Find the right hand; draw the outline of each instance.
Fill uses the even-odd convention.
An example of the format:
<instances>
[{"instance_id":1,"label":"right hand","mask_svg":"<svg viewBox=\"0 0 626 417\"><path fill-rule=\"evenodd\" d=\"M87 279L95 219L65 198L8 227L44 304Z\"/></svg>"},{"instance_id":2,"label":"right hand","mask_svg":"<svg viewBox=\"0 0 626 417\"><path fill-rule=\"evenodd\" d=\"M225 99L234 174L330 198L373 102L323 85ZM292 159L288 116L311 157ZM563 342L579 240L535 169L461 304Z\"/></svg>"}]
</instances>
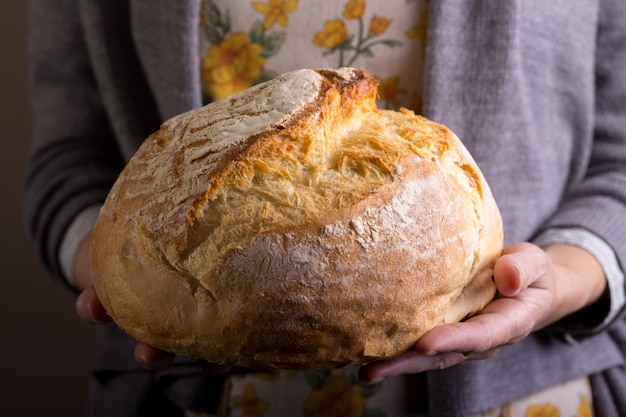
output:
<instances>
[{"instance_id":1,"label":"right hand","mask_svg":"<svg viewBox=\"0 0 626 417\"><path fill-rule=\"evenodd\" d=\"M93 285L90 271L89 258L89 249L91 241L89 236L81 245L78 251L74 267L74 273L75 281L80 291L75 305L78 316L84 322L91 325L102 325L110 322L112 320L99 300ZM135 359L146 368L153 371L163 371L170 367L175 357L174 354L153 347L141 342L137 342L134 353ZM232 366L214 364L199 360L199 364L207 373L216 374L227 372Z\"/></svg>"}]
</instances>

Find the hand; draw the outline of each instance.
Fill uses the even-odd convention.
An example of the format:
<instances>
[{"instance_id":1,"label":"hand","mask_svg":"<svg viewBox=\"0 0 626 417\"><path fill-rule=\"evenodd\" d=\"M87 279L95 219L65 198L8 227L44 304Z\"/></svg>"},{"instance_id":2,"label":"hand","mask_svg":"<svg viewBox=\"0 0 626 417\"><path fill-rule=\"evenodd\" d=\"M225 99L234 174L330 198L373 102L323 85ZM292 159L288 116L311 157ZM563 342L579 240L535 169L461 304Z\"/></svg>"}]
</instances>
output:
<instances>
[{"instance_id":1,"label":"hand","mask_svg":"<svg viewBox=\"0 0 626 417\"><path fill-rule=\"evenodd\" d=\"M106 311L100 302L92 285L90 285L82 291L76 299L76 310L78 315L82 321L88 324L95 325L107 324L112 319L107 315ZM137 361L147 368L154 371L166 370L171 364L174 358L174 355L151 347L142 343L138 343L135 349L135 357Z\"/></svg>"},{"instance_id":2,"label":"hand","mask_svg":"<svg viewBox=\"0 0 626 417\"><path fill-rule=\"evenodd\" d=\"M74 275L79 289L82 289L76 300L76 310L78 315L83 322L93 325L99 325L109 323L111 319L102 305L99 300L92 284L89 265L89 254L90 238L87 238L78 251L74 268ZM147 369L154 371L163 371L170 367L175 357L174 354L157 349L141 342L138 342L135 348L134 355L136 360ZM199 361L199 365L208 373L213 374L224 373L232 367L208 363L204 361Z\"/></svg>"},{"instance_id":3,"label":"hand","mask_svg":"<svg viewBox=\"0 0 626 417\"><path fill-rule=\"evenodd\" d=\"M426 334L416 343L415 350L401 357L370 363L361 368L359 375L364 383L374 383L390 376L445 368L468 361L488 358L494 355L501 347L519 342L532 332L542 328L594 302L601 296L606 284L602 268L594 257L582 249L567 245L554 245L542 249L529 243L519 243L506 248L494 267L494 279L497 289L497 296L479 314L463 322L448 324L437 327Z\"/></svg>"}]
</instances>

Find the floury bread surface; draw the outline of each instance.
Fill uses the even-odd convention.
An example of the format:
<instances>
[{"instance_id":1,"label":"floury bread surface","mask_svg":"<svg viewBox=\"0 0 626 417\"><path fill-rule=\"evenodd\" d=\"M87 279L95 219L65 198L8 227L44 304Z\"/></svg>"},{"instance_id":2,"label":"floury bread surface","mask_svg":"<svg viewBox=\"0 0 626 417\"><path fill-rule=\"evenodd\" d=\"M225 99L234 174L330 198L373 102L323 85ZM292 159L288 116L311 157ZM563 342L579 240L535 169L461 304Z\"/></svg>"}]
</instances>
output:
<instances>
[{"instance_id":1,"label":"floury bread surface","mask_svg":"<svg viewBox=\"0 0 626 417\"><path fill-rule=\"evenodd\" d=\"M163 350L199 357L211 362L254 367L329 369L395 356L408 351L423 334L437 325L462 320L484 307L495 295L491 268L503 245L500 214L481 172L456 136L448 129L405 110L398 112L375 108L377 82L364 71L346 68L337 70L302 70L288 73L239 94L169 120L143 144L117 180L101 212L92 240L92 271L96 291L107 311L122 329L139 340Z\"/></svg>"}]
</instances>

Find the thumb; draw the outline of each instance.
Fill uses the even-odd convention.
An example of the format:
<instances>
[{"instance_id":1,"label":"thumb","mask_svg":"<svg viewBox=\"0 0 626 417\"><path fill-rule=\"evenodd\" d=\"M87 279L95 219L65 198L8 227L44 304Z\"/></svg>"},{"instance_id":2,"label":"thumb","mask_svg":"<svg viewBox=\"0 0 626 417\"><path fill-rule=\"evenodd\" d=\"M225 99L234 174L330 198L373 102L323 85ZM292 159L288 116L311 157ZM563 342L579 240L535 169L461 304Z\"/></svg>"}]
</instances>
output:
<instances>
[{"instance_id":1,"label":"thumb","mask_svg":"<svg viewBox=\"0 0 626 417\"><path fill-rule=\"evenodd\" d=\"M504 249L503 254L496 262L494 266L494 280L497 288L500 294L506 297L516 297L521 291L530 286L547 273L548 269L547 261L544 253L538 246L528 243L519 243L510 246Z\"/></svg>"}]
</instances>

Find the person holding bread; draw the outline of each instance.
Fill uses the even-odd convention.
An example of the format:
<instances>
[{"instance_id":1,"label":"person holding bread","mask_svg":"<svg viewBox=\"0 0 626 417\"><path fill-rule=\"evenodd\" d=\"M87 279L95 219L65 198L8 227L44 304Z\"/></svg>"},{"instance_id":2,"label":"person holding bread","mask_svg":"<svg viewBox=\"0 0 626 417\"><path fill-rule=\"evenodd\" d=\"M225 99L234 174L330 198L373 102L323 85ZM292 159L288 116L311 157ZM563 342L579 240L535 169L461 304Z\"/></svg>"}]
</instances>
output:
<instances>
[{"instance_id":1,"label":"person holding bread","mask_svg":"<svg viewBox=\"0 0 626 417\"><path fill-rule=\"evenodd\" d=\"M514 0L504 2L413 0L391 2L378 0L140 1L30 0L30 77L34 135L24 194L28 230L47 270L77 294L76 311L83 321L100 327L88 409L89 416L205 415L436 416L626 415L626 324L624 320L626 232L626 5L617 0L554 3Z\"/></svg>"}]
</instances>

